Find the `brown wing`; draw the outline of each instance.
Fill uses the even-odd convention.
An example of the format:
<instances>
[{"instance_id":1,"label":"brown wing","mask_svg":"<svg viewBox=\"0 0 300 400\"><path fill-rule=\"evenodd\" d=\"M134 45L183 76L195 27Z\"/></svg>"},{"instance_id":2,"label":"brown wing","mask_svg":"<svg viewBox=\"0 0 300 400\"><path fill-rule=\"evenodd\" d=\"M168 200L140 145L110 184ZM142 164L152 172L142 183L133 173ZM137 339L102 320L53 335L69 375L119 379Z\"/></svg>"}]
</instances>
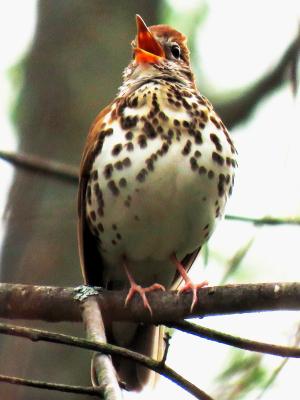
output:
<instances>
[{"instance_id":1,"label":"brown wing","mask_svg":"<svg viewBox=\"0 0 300 400\"><path fill-rule=\"evenodd\" d=\"M87 223L85 202L87 185L90 175L92 164L97 153L101 150L105 136L101 130L101 127L104 116L110 111L110 104L100 112L96 118L90 129L84 149L80 167L79 179L78 202L78 220L77 231L80 261L80 262L85 284L97 286L101 286L102 282L102 277L101 268L102 262L101 255L97 247L96 239L90 230Z\"/></svg>"}]
</instances>

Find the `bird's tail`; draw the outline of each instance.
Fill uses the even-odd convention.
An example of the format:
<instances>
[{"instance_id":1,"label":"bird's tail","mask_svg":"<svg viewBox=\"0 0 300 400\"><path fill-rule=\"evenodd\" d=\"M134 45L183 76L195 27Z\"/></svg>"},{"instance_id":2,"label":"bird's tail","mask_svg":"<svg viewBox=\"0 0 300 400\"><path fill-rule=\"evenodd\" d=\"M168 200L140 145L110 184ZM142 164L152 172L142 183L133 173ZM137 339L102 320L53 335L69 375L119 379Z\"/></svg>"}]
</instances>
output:
<instances>
[{"instance_id":1,"label":"bird's tail","mask_svg":"<svg viewBox=\"0 0 300 400\"><path fill-rule=\"evenodd\" d=\"M140 365L134 361L117 356L113 356L112 360L118 374L120 381L125 383L126 389L133 391L141 391L146 384L154 385L157 377L155 373L149 369ZM130 345L126 346L129 349L155 359L158 360L162 359L164 348L164 327L159 327L139 324L137 328L133 339Z\"/></svg>"}]
</instances>

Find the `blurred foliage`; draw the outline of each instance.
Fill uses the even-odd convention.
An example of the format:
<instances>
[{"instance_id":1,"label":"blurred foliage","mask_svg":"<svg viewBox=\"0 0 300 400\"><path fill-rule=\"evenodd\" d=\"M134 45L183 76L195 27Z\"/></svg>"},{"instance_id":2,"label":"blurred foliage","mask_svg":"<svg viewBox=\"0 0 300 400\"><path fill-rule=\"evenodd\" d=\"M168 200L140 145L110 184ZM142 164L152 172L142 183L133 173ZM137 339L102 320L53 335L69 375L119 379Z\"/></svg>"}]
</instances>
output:
<instances>
[{"instance_id":1,"label":"blurred foliage","mask_svg":"<svg viewBox=\"0 0 300 400\"><path fill-rule=\"evenodd\" d=\"M248 241L239 249L237 251L229 261L228 259L227 266L225 264L225 273L221 281L220 282L221 285L225 283L228 279L236 273L242 262L245 257L250 249L255 239L253 236L249 241Z\"/></svg>"},{"instance_id":2,"label":"blurred foliage","mask_svg":"<svg viewBox=\"0 0 300 400\"><path fill-rule=\"evenodd\" d=\"M236 400L241 399L254 388L262 387L266 381L267 371L262 365L262 356L259 354L250 354L240 350L232 350L227 365L224 370L217 378L218 385L216 398L220 400Z\"/></svg>"}]
</instances>

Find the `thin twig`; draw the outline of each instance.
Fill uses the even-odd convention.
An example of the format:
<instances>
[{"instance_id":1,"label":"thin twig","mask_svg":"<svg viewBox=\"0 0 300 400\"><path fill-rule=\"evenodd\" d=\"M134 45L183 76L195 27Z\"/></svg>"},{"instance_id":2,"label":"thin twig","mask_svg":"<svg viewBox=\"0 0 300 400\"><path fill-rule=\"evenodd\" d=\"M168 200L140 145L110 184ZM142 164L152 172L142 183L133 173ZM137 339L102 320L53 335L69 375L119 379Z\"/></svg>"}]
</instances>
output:
<instances>
[{"instance_id":1,"label":"thin twig","mask_svg":"<svg viewBox=\"0 0 300 400\"><path fill-rule=\"evenodd\" d=\"M78 184L78 169L74 166L67 164L47 159L37 156L30 154L18 153L0 150L0 158L9 162L17 166L28 170L33 172L37 172L43 174L53 177L57 179L63 180L76 185Z\"/></svg>"},{"instance_id":2,"label":"thin twig","mask_svg":"<svg viewBox=\"0 0 300 400\"><path fill-rule=\"evenodd\" d=\"M20 385L33 387L43 389L58 391L63 392L67 392L77 394L83 394L100 397L100 393L98 389L91 387L87 387L67 385L62 384L45 382L36 380L32 380L15 377L12 376L0 375L0 382L4 382L6 383Z\"/></svg>"},{"instance_id":3,"label":"thin twig","mask_svg":"<svg viewBox=\"0 0 300 400\"><path fill-rule=\"evenodd\" d=\"M16 326L13 325L0 323L0 334L3 334L20 337L27 338L33 341L44 341L53 343L57 343L82 348L99 352L106 354L114 354L131 359L140 364L154 371L172 381L197 398L201 400L213 400L212 398L196 386L184 378L175 371L166 365L161 365L160 361L155 360L151 358L124 348L110 344L100 343L95 343L85 339L68 335L50 332L42 330Z\"/></svg>"},{"instance_id":4,"label":"thin twig","mask_svg":"<svg viewBox=\"0 0 300 400\"><path fill-rule=\"evenodd\" d=\"M91 372L93 385L100 388L102 394L105 400L118 400L122 399L122 395L120 387L118 383L117 375L110 356L102 353L95 353L93 357ZM87 338L95 343L107 343L104 325L99 305L95 296L88 296L81 304L82 314L87 335Z\"/></svg>"},{"instance_id":5,"label":"thin twig","mask_svg":"<svg viewBox=\"0 0 300 400\"><path fill-rule=\"evenodd\" d=\"M101 291L97 297L103 316L114 316L115 320L132 321L156 324L181 320L193 317L201 317L209 315L220 315L251 312L282 310L300 310L300 282L281 282L275 283L241 284L210 287L199 289L198 294L200 300L190 312L191 298L191 293L184 293L178 296L176 292L152 292L147 296L153 311L152 317L143 305L141 299L137 296L133 298L128 307L124 307L126 291ZM81 321L79 302L74 299L75 289L69 288L0 283L0 318L26 319L43 320L50 322L67 321Z\"/></svg>"},{"instance_id":6,"label":"thin twig","mask_svg":"<svg viewBox=\"0 0 300 400\"><path fill-rule=\"evenodd\" d=\"M246 222L251 223L255 225L284 225L282 224L289 225L300 225L300 217L288 217L284 218L270 217L269 216L261 218L254 218L242 216L230 215L226 215L224 219L228 220Z\"/></svg>"},{"instance_id":7,"label":"thin twig","mask_svg":"<svg viewBox=\"0 0 300 400\"><path fill-rule=\"evenodd\" d=\"M199 337L232 346L242 349L252 351L263 353L270 354L277 356L284 357L300 358L300 348L285 346L271 344L254 341L239 337L231 335L211 329L201 326L195 324L187 321L179 321L166 324L165 325Z\"/></svg>"},{"instance_id":8,"label":"thin twig","mask_svg":"<svg viewBox=\"0 0 300 400\"><path fill-rule=\"evenodd\" d=\"M164 339L165 345L163 356L161 360L160 361L162 365L165 365L167 358L168 353L170 346L170 342L171 336L169 332L166 332L163 339Z\"/></svg>"}]
</instances>

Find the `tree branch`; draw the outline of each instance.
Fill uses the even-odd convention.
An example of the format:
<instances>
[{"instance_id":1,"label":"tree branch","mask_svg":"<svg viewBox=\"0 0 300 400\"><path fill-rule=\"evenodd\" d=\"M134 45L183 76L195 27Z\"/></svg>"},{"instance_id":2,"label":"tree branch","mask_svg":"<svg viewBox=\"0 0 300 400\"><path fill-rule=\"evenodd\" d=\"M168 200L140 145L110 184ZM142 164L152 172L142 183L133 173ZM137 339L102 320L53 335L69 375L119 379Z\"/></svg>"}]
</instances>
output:
<instances>
[{"instance_id":1,"label":"tree branch","mask_svg":"<svg viewBox=\"0 0 300 400\"><path fill-rule=\"evenodd\" d=\"M187 318L212 315L281 310L300 310L300 282L289 283L264 283L216 286L199 289L198 294L200 300L190 313L191 293L184 293L178 296L176 292L152 292L147 295L153 311L152 317L145 308L140 298L135 296L127 307L124 306L126 291L109 291L101 290L97 298L104 316L114 316L115 320L127 320L157 324L181 320ZM79 302L74 299L76 292L74 288L69 288L1 283L0 288L0 318L27 319L37 319L51 322L66 321L81 321Z\"/></svg>"},{"instance_id":2,"label":"tree branch","mask_svg":"<svg viewBox=\"0 0 300 400\"><path fill-rule=\"evenodd\" d=\"M254 341L239 337L238 337L221 332L191 323L187 321L180 321L174 322L165 324L165 325L199 337L232 346L242 349L252 351L284 357L300 358L300 349L295 347L284 346L276 345Z\"/></svg>"},{"instance_id":3,"label":"tree branch","mask_svg":"<svg viewBox=\"0 0 300 400\"><path fill-rule=\"evenodd\" d=\"M248 222L258 226L265 225L274 225L272 226L279 225L300 225L300 217L292 217L280 218L272 217L268 216L260 218L254 218L241 216L231 215L225 215L225 219L228 220L244 222Z\"/></svg>"},{"instance_id":4,"label":"tree branch","mask_svg":"<svg viewBox=\"0 0 300 400\"><path fill-rule=\"evenodd\" d=\"M67 385L40 381L34 380L25 379L11 376L1 375L0 373L0 382L7 382L5 383L20 385L33 387L43 389L58 391L63 392L67 392L77 394L84 394L93 396L97 396L101 398L99 389L91 387L87 387Z\"/></svg>"},{"instance_id":5,"label":"tree branch","mask_svg":"<svg viewBox=\"0 0 300 400\"><path fill-rule=\"evenodd\" d=\"M233 99L222 102L212 101L217 111L221 116L225 125L231 128L236 125L245 120L249 117L259 102L277 88L281 86L283 82L287 80L289 67L291 67L292 71L296 69L295 66L299 57L300 45L300 28L298 34L289 46L276 66L272 70L267 73L252 86L247 90L243 90L242 94ZM296 79L292 77L293 92L294 88Z\"/></svg>"},{"instance_id":6,"label":"tree branch","mask_svg":"<svg viewBox=\"0 0 300 400\"><path fill-rule=\"evenodd\" d=\"M122 395L120 387L118 383L117 375L110 356L100 353L95 353L93 357L91 369L92 379L93 385L99 388L105 400L122 400ZM89 296L81 302L82 315L87 335L87 338L95 343L107 343L104 325L100 308L95 296Z\"/></svg>"},{"instance_id":7,"label":"tree branch","mask_svg":"<svg viewBox=\"0 0 300 400\"><path fill-rule=\"evenodd\" d=\"M38 156L20 153L10 152L4 150L0 150L0 158L13 164L14 165L30 171L38 173L68 182L69 183L77 185L78 183L78 168L74 166L67 164L43 158Z\"/></svg>"},{"instance_id":8,"label":"tree branch","mask_svg":"<svg viewBox=\"0 0 300 400\"><path fill-rule=\"evenodd\" d=\"M8 335L26 338L35 341L43 341L62 344L86 349L96 351L105 354L114 354L131 359L140 364L150 369L172 381L198 399L203 400L213 400L210 396L194 385L165 364L146 356L121 347L105 343L95 343L86 339L58 333L54 333L42 330L11 325L0 323L0 333Z\"/></svg>"}]
</instances>

